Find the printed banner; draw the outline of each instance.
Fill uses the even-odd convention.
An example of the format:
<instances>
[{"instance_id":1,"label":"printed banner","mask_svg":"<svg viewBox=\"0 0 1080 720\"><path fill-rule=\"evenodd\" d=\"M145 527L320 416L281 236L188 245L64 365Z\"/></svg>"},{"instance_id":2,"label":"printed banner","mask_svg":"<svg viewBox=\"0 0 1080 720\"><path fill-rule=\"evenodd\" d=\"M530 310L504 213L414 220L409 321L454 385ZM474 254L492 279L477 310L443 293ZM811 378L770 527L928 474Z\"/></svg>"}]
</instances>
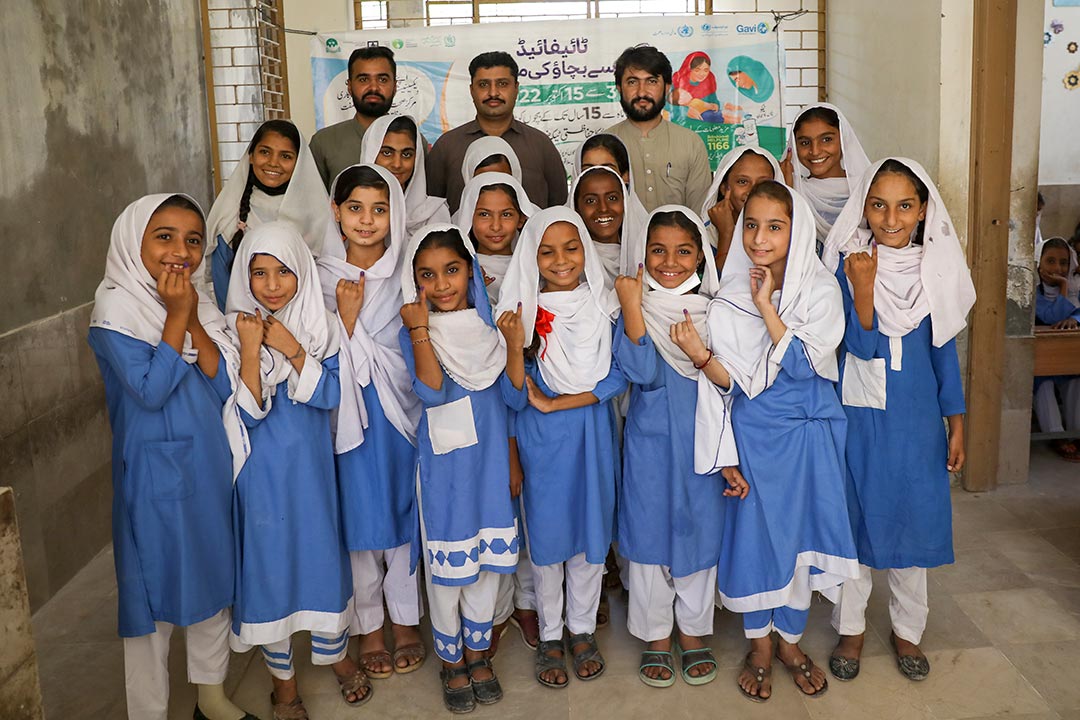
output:
<instances>
[{"instance_id":1,"label":"printed banner","mask_svg":"<svg viewBox=\"0 0 1080 720\"><path fill-rule=\"evenodd\" d=\"M515 112L516 118L549 134L569 169L579 143L625 118L614 82L614 61L629 44L651 43L667 55L675 72L665 113L671 120L696 132L705 142L713 169L724 154L737 145L758 145L781 157L786 138L782 121L784 66L780 38L768 14L726 14L705 16L673 16L564 21L540 21L354 31L314 36L312 43L312 67L316 124L320 128L354 116L352 101L346 88L348 56L356 47L381 45L393 48L398 65L396 97L391 113L415 116L428 142L434 142L442 133L476 117L469 90L468 64L475 55L500 48L510 53L520 65L520 87Z\"/></svg>"}]
</instances>

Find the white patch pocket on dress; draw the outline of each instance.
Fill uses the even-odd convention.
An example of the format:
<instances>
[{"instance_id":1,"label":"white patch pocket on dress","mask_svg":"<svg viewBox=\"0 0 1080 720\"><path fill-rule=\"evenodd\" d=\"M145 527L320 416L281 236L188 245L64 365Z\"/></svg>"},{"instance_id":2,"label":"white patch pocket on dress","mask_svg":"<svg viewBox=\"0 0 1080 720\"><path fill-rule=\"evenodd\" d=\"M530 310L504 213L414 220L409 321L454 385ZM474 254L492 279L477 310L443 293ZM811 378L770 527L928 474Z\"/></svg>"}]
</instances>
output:
<instances>
[{"instance_id":1,"label":"white patch pocket on dress","mask_svg":"<svg viewBox=\"0 0 1080 720\"><path fill-rule=\"evenodd\" d=\"M455 401L427 409L428 429L433 452L437 455L446 454L456 450L476 445L478 441L470 397L466 396Z\"/></svg>"},{"instance_id":2,"label":"white patch pocket on dress","mask_svg":"<svg viewBox=\"0 0 1080 720\"><path fill-rule=\"evenodd\" d=\"M874 358L870 360L863 360L847 352L842 387L842 401L844 405L882 410L886 410L886 364L884 358Z\"/></svg>"}]
</instances>

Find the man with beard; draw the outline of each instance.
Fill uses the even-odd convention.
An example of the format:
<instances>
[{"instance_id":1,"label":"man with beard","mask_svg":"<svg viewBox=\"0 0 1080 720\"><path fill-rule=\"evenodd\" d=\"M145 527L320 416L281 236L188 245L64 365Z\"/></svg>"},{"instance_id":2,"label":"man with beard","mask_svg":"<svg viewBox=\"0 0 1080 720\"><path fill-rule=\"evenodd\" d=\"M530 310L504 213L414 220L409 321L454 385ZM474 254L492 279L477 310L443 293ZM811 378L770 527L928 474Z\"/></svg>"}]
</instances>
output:
<instances>
[{"instance_id":1,"label":"man with beard","mask_svg":"<svg viewBox=\"0 0 1080 720\"><path fill-rule=\"evenodd\" d=\"M374 120L388 113L393 102L396 89L396 64L392 50L382 46L357 48L349 58L347 87L356 111L353 118L326 127L313 134L309 146L321 177L328 190L334 178L343 170L350 166L360 162L362 138L366 130Z\"/></svg>"},{"instance_id":2,"label":"man with beard","mask_svg":"<svg viewBox=\"0 0 1080 720\"><path fill-rule=\"evenodd\" d=\"M605 131L621 138L627 148L635 179L635 191L649 213L662 205L673 204L700 209L711 183L710 165L705 144L697 134L688 129L664 119L662 113L672 80L672 67L666 55L648 44L625 49L615 63L615 82L621 94L620 103L628 118Z\"/></svg>"},{"instance_id":3,"label":"man with beard","mask_svg":"<svg viewBox=\"0 0 1080 720\"><path fill-rule=\"evenodd\" d=\"M468 147L473 141L486 135L502 137L513 149L522 166L522 184L531 201L542 208L565 204L568 192L565 168L560 155L549 137L543 132L515 119L513 113L518 93L518 64L507 52L486 52L475 57L470 63L470 91L477 118L443 134L435 143L426 163L429 194L446 198L451 212L457 212L465 182L462 173L462 166Z\"/></svg>"}]
</instances>

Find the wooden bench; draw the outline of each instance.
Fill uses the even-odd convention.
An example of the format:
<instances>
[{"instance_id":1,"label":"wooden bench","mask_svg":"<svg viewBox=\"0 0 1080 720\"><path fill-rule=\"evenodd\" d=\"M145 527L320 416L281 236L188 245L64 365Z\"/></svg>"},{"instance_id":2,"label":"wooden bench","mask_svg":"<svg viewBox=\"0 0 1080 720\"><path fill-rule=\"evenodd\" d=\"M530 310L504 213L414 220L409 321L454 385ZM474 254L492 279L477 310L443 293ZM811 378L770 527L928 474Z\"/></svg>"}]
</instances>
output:
<instances>
[{"instance_id":1,"label":"wooden bench","mask_svg":"<svg viewBox=\"0 0 1080 720\"><path fill-rule=\"evenodd\" d=\"M1034 335L1034 377L1066 375L1080 375L1080 330L1054 330L1047 328L1036 328ZM1031 441L1075 438L1080 437L1080 431L1073 430L1057 433L1040 432L1032 434Z\"/></svg>"}]
</instances>

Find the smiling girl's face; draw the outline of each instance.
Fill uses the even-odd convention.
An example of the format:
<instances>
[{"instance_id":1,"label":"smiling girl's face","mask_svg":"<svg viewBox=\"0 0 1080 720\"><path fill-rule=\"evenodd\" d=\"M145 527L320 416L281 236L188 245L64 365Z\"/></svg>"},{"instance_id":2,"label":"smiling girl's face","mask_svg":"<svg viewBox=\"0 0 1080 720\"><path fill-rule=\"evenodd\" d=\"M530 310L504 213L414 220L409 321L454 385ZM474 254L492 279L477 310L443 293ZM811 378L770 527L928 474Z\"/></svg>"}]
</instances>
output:
<instances>
[{"instance_id":1,"label":"smiling girl's face","mask_svg":"<svg viewBox=\"0 0 1080 720\"><path fill-rule=\"evenodd\" d=\"M663 287L669 289L676 288L693 275L704 258L700 245L681 227L659 226L650 230L646 249L645 262L646 272Z\"/></svg>"},{"instance_id":2,"label":"smiling girl's face","mask_svg":"<svg viewBox=\"0 0 1080 720\"><path fill-rule=\"evenodd\" d=\"M506 191L499 188L488 188L481 191L472 218L472 234L476 241L478 253L486 255L510 255L513 241L525 221L525 217L519 211Z\"/></svg>"},{"instance_id":3,"label":"smiling girl's face","mask_svg":"<svg viewBox=\"0 0 1080 720\"><path fill-rule=\"evenodd\" d=\"M736 214L742 211L747 197L754 186L763 180L773 179L774 171L770 162L765 157L749 150L743 154L731 167L721 184L720 188L726 197L730 195L732 209Z\"/></svg>"},{"instance_id":4,"label":"smiling girl's face","mask_svg":"<svg viewBox=\"0 0 1080 720\"><path fill-rule=\"evenodd\" d=\"M755 265L782 269L789 251L791 230L791 217L785 204L768 196L758 195L749 199L744 209L743 242L745 251ZM782 276L776 278L778 285Z\"/></svg>"},{"instance_id":5,"label":"smiling girl's face","mask_svg":"<svg viewBox=\"0 0 1080 720\"><path fill-rule=\"evenodd\" d=\"M333 204L333 211L342 233L350 245L365 248L381 244L385 247L385 242L390 230L390 208L388 192L381 188L356 186L342 205Z\"/></svg>"},{"instance_id":6,"label":"smiling girl's face","mask_svg":"<svg viewBox=\"0 0 1080 720\"><path fill-rule=\"evenodd\" d=\"M876 243L887 247L900 249L907 246L926 215L927 203L920 200L914 183L907 177L901 174L892 172L882 172L871 184L864 206L864 214Z\"/></svg>"},{"instance_id":7,"label":"smiling girl's face","mask_svg":"<svg viewBox=\"0 0 1080 720\"><path fill-rule=\"evenodd\" d=\"M541 292L571 291L578 287L585 262L584 246L578 230L573 223L560 221L552 224L545 230L537 251L537 263L539 272L546 284Z\"/></svg>"},{"instance_id":8,"label":"smiling girl's face","mask_svg":"<svg viewBox=\"0 0 1080 720\"><path fill-rule=\"evenodd\" d=\"M290 181L296 165L298 149L289 138L276 132L267 131L250 154L251 168L256 178L264 185L271 188L276 188Z\"/></svg>"},{"instance_id":9,"label":"smiling girl's face","mask_svg":"<svg viewBox=\"0 0 1080 720\"><path fill-rule=\"evenodd\" d=\"M204 249L204 225L202 217L192 210L179 207L167 206L159 209L152 214L142 236L140 251L140 257L144 266L156 282L164 272L182 273L186 269L194 272L201 262Z\"/></svg>"},{"instance_id":10,"label":"smiling girl's face","mask_svg":"<svg viewBox=\"0 0 1080 720\"><path fill-rule=\"evenodd\" d=\"M595 171L586 174L580 182L577 194L576 209L584 221L592 239L599 243L619 243L625 209L624 188L618 176L604 171Z\"/></svg>"},{"instance_id":11,"label":"smiling girl's face","mask_svg":"<svg viewBox=\"0 0 1080 720\"><path fill-rule=\"evenodd\" d=\"M284 308L295 296L298 288L297 275L272 255L264 254L254 254L249 265L249 280L252 293L256 300L272 313Z\"/></svg>"},{"instance_id":12,"label":"smiling girl's face","mask_svg":"<svg viewBox=\"0 0 1080 720\"><path fill-rule=\"evenodd\" d=\"M800 121L795 132L795 147L800 163L809 170L812 177L820 179L847 176L841 164L842 152L839 129L818 118L810 118Z\"/></svg>"},{"instance_id":13,"label":"smiling girl's face","mask_svg":"<svg viewBox=\"0 0 1080 720\"><path fill-rule=\"evenodd\" d=\"M468 305L467 295L471 269L469 263L450 247L433 247L419 251L414 258L414 277L418 287L423 289L433 309L438 312L450 312L467 309Z\"/></svg>"}]
</instances>

